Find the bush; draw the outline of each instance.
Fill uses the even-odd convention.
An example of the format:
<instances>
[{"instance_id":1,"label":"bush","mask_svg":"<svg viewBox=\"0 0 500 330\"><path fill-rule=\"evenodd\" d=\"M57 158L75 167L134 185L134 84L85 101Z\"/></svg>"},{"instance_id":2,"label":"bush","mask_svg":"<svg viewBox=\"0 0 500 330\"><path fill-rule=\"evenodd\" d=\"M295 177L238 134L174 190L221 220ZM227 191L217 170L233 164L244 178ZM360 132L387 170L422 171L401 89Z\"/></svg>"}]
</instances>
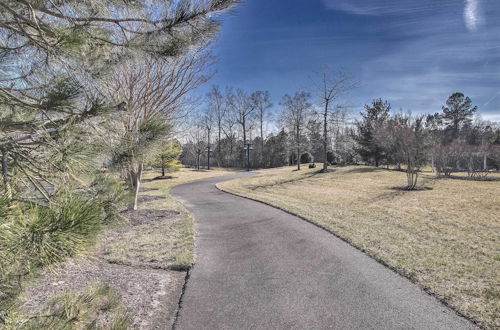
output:
<instances>
[{"instance_id":1,"label":"bush","mask_svg":"<svg viewBox=\"0 0 500 330\"><path fill-rule=\"evenodd\" d=\"M0 312L8 308L20 289L22 279L33 273L37 268L61 261L68 257L73 256L84 251L95 238L101 225L102 209L97 201L80 194L63 194L48 206L36 206L25 211L21 214L11 216L0 225Z\"/></svg>"},{"instance_id":2,"label":"bush","mask_svg":"<svg viewBox=\"0 0 500 330\"><path fill-rule=\"evenodd\" d=\"M31 316L28 322L24 323L23 328L30 329L110 329L118 330L123 329L129 329L131 323L125 312L119 294L106 284L96 284L88 287L84 292L79 294L68 292L52 299L45 310L39 315Z\"/></svg>"},{"instance_id":3,"label":"bush","mask_svg":"<svg viewBox=\"0 0 500 330\"><path fill-rule=\"evenodd\" d=\"M313 162L313 156L308 152L304 153L303 153L300 158L300 162L303 163L309 163Z\"/></svg>"},{"instance_id":4,"label":"bush","mask_svg":"<svg viewBox=\"0 0 500 330\"><path fill-rule=\"evenodd\" d=\"M66 257L74 255L83 249L95 236L100 227L101 221L101 210L99 204L93 199L89 199L81 195L68 194L61 197L50 207L38 206L30 210L23 217L18 217L2 228L0 232L0 250L4 254L8 254L7 259L21 259L33 266L42 266L63 260Z\"/></svg>"},{"instance_id":5,"label":"bush","mask_svg":"<svg viewBox=\"0 0 500 330\"><path fill-rule=\"evenodd\" d=\"M332 151L328 151L327 154L327 162L332 165L336 164L335 157L334 153Z\"/></svg>"},{"instance_id":6,"label":"bush","mask_svg":"<svg viewBox=\"0 0 500 330\"><path fill-rule=\"evenodd\" d=\"M315 163L311 163L310 165L309 163L309 168L316 168L316 164Z\"/></svg>"}]
</instances>

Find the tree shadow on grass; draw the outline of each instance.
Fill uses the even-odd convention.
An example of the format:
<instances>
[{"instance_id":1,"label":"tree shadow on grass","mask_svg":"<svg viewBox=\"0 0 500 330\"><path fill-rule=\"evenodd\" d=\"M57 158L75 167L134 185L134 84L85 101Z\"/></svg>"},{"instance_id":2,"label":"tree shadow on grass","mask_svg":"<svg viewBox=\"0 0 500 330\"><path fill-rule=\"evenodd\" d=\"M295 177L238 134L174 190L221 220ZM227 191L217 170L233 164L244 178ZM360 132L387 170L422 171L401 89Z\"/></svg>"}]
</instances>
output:
<instances>
[{"instance_id":1,"label":"tree shadow on grass","mask_svg":"<svg viewBox=\"0 0 500 330\"><path fill-rule=\"evenodd\" d=\"M280 180L271 183L265 184L256 185L252 185L248 187L251 190L256 190L262 188L264 188L273 187L285 184L292 183L304 180L316 176L316 175L325 173L322 169L315 171L311 172L299 177L290 179ZM329 171L326 173L330 173L334 171ZM293 171L298 172L298 169Z\"/></svg>"},{"instance_id":2,"label":"tree shadow on grass","mask_svg":"<svg viewBox=\"0 0 500 330\"><path fill-rule=\"evenodd\" d=\"M379 167L358 167L346 171L346 173L371 173L380 171L387 170Z\"/></svg>"},{"instance_id":3,"label":"tree shadow on grass","mask_svg":"<svg viewBox=\"0 0 500 330\"><path fill-rule=\"evenodd\" d=\"M445 179L452 180L466 181L485 182L496 182L500 181L500 177L494 177L490 176L484 177L478 177L460 176L452 175L450 176L438 176L434 179L439 180L447 180Z\"/></svg>"}]
</instances>

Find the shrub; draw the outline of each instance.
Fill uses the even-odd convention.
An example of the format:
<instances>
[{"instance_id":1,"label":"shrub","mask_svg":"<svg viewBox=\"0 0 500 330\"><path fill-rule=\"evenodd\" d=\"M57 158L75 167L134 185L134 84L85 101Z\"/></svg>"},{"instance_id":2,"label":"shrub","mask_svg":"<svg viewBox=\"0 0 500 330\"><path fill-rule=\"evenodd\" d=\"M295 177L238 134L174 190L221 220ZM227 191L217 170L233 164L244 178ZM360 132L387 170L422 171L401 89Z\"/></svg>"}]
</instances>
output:
<instances>
[{"instance_id":1,"label":"shrub","mask_svg":"<svg viewBox=\"0 0 500 330\"><path fill-rule=\"evenodd\" d=\"M334 153L332 151L328 151L327 154L327 162L332 165L336 164L335 157Z\"/></svg>"},{"instance_id":2,"label":"shrub","mask_svg":"<svg viewBox=\"0 0 500 330\"><path fill-rule=\"evenodd\" d=\"M84 251L94 239L101 225L102 209L97 201L80 194L63 194L48 206L36 206L27 210L23 214L10 216L7 221L0 224L0 312L8 308L20 289L22 279L30 274L37 268L61 261L68 257L73 256Z\"/></svg>"},{"instance_id":3,"label":"shrub","mask_svg":"<svg viewBox=\"0 0 500 330\"><path fill-rule=\"evenodd\" d=\"M316 168L316 164L314 163L310 163L309 166L309 168Z\"/></svg>"},{"instance_id":4,"label":"shrub","mask_svg":"<svg viewBox=\"0 0 500 330\"><path fill-rule=\"evenodd\" d=\"M30 317L29 321L24 323L23 328L30 329L112 329L116 330L127 329L131 326L130 321L126 314L123 306L119 294L108 285L100 283L89 286L85 291L79 294L68 292L52 299L45 310L41 314Z\"/></svg>"},{"instance_id":5,"label":"shrub","mask_svg":"<svg viewBox=\"0 0 500 330\"><path fill-rule=\"evenodd\" d=\"M300 158L300 162L303 163L309 163L313 162L313 156L308 152L304 153L303 153Z\"/></svg>"}]
</instances>

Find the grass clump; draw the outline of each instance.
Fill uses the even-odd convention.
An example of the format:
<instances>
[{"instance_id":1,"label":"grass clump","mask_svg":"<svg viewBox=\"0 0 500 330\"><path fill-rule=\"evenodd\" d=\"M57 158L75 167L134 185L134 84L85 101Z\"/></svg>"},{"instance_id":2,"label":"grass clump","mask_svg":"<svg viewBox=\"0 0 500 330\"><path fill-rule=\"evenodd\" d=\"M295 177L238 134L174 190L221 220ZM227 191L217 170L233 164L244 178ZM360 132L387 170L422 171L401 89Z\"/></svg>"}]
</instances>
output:
<instances>
[{"instance_id":1,"label":"grass clump","mask_svg":"<svg viewBox=\"0 0 500 330\"><path fill-rule=\"evenodd\" d=\"M126 313L121 301L121 297L108 284L98 283L88 287L81 293L67 292L52 299L45 308L38 314L31 316L18 315L5 325L7 329L21 329L25 330L46 329L111 329L115 330L128 329L131 324L130 320Z\"/></svg>"}]
</instances>

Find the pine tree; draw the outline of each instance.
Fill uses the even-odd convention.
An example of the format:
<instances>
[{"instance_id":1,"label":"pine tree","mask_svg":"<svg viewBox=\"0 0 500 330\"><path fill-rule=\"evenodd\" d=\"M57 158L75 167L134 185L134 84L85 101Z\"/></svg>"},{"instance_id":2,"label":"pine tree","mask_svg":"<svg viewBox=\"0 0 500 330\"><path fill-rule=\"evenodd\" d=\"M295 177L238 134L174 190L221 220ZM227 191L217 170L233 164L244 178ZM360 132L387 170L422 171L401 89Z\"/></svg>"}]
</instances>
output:
<instances>
[{"instance_id":1,"label":"pine tree","mask_svg":"<svg viewBox=\"0 0 500 330\"><path fill-rule=\"evenodd\" d=\"M365 105L365 112L361 112L362 120L357 123L358 134L356 135L356 139L359 146L357 150L360 155L365 161L374 163L378 167L384 158L384 148L377 141L375 137L375 133L378 127L381 127L388 118L390 109L390 104L386 101L382 101L382 99L376 99L378 100L373 100L372 105Z\"/></svg>"}]
</instances>

